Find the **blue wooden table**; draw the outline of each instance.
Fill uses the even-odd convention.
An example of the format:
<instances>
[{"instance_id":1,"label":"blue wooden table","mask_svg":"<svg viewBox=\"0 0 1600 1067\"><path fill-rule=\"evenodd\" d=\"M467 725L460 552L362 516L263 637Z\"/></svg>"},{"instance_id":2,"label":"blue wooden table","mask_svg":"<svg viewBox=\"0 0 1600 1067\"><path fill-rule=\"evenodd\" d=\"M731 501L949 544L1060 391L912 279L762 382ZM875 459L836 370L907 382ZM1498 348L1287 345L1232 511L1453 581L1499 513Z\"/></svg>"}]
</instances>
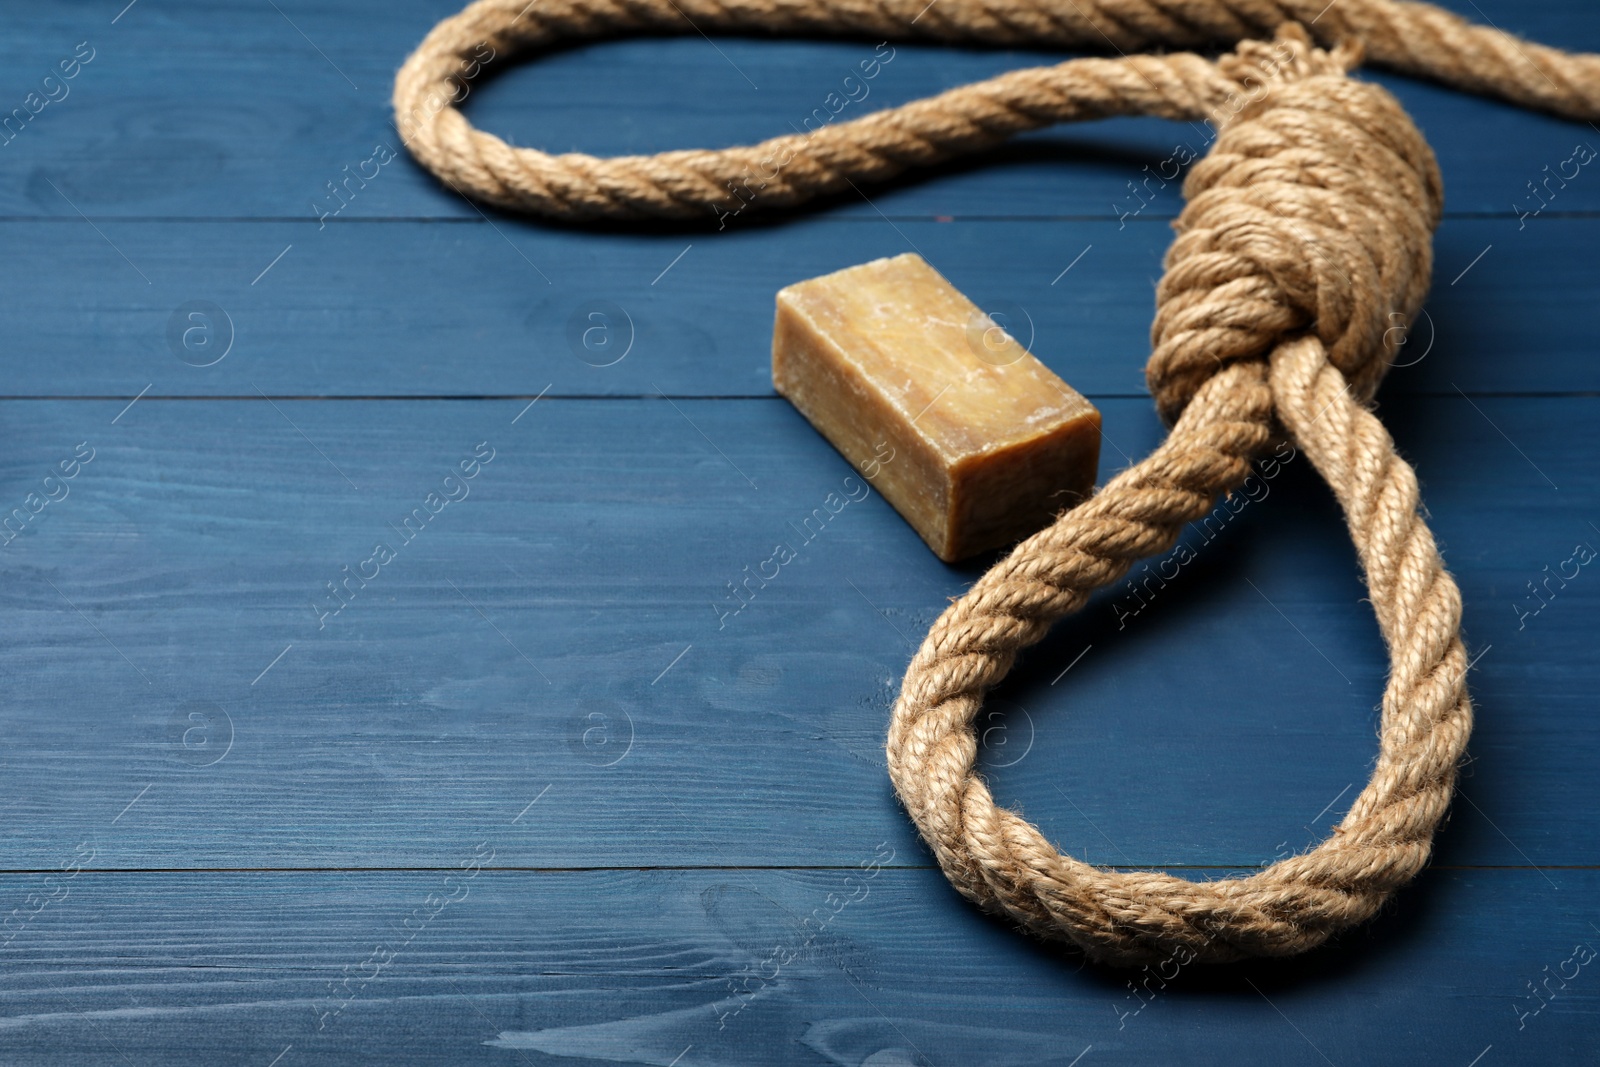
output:
<instances>
[{"instance_id":1,"label":"blue wooden table","mask_svg":"<svg viewBox=\"0 0 1600 1067\"><path fill-rule=\"evenodd\" d=\"M735 219L727 228L568 230L477 209L437 185L401 151L386 103L394 68L455 1L86 0L17 6L0 41L0 114L42 96L0 143L0 323L6 374L0 401L0 601L8 622L0 649L0 1061L9 1064L1039 1064L1600 1063L1600 662L1595 653L1600 535L1599 170L1544 184L1600 144L1599 131L1383 74L1438 150L1448 191L1433 295L1379 401L1422 482L1434 529L1463 590L1478 723L1458 798L1429 870L1372 923L1303 958L1149 976L1095 968L981 915L950 891L893 800L881 752L889 702L926 625L983 567L941 565L879 496L852 503L736 612L729 593L851 470L769 386L772 295L783 284L914 249L985 307L1025 310L1036 353L1104 410L1104 477L1153 448L1162 431L1141 383L1154 283L1181 195L1144 177L1199 135L1187 124L1125 119L1028 135L999 152L777 220ZM1194 560L1154 598L1112 588L1028 655L983 722L983 760L997 796L1089 862L1215 878L1307 848L1337 822L1368 775L1386 661L1347 539L1326 488L1299 462L1218 530L1191 530ZM687 37L575 47L483 83L468 104L472 121L517 143L606 154L747 143L788 129L831 92L875 44ZM893 104L1059 55L897 45L859 108ZM1588 1L1460 0L1450 7L1551 43L1600 51L1600 17Z\"/></svg>"}]
</instances>

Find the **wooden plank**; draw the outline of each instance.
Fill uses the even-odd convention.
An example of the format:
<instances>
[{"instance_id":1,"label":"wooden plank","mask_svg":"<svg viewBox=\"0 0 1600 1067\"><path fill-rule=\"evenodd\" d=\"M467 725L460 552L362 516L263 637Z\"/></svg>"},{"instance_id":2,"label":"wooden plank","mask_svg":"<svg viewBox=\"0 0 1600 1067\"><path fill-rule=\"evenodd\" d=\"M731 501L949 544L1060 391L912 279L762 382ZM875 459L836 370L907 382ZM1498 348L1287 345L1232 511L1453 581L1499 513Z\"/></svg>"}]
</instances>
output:
<instances>
[{"instance_id":1,"label":"wooden plank","mask_svg":"<svg viewBox=\"0 0 1600 1067\"><path fill-rule=\"evenodd\" d=\"M19 13L0 51L0 101L6 112L21 105L52 67L85 40L95 52L59 102L46 105L0 152L0 216L263 217L312 220L330 203L327 190L384 144L398 150L387 100L393 71L437 20L461 7L457 0L416 0L388 5L380 19L358 2L258 5L170 2L137 5L119 18L73 6L37 5ZM473 121L520 144L611 154L748 143L786 131L812 113L871 48L869 43L725 39L713 44L694 35L669 40L630 40L577 48L511 69L481 86L469 109ZM1186 124L1137 119L1084 125L1025 137L981 165L960 165L840 202L835 211L850 216L1026 216L1114 218L1132 207L1130 189L1186 145L1203 150L1203 132ZM1414 114L1441 156L1453 212L1508 214L1533 207L1529 189L1594 135L1588 128L1381 74ZM873 83L861 107L899 104L1011 69L1060 61L1059 52L995 51L903 45ZM475 210L403 158L354 193L340 217L478 217ZM1454 9L1565 47L1600 50L1600 16L1582 0L1530 5L1507 0L1450 0ZM1585 169L1576 180L1555 184L1551 212L1600 210L1600 183ZM1168 217L1178 209L1177 187L1169 185L1144 212Z\"/></svg>"},{"instance_id":2,"label":"wooden plank","mask_svg":"<svg viewBox=\"0 0 1600 1067\"><path fill-rule=\"evenodd\" d=\"M1171 232L1157 221L935 223L808 219L781 229L744 228L713 236L562 231L514 223L311 224L35 221L0 223L0 239L10 251L0 271L9 298L0 305L0 326L15 353L3 388L5 395L243 395L533 396L548 388L552 395L772 395L769 367L774 292L786 284L882 256L917 250L979 304L1001 315L1044 362L1089 396L1142 396L1155 284ZM1573 297L1570 281L1589 272L1600 220L1543 218L1519 228L1510 218L1448 221L1438 237L1436 290L1387 383L1388 393L1596 391L1600 386L1591 352L1600 317L1595 301Z\"/></svg>"},{"instance_id":3,"label":"wooden plank","mask_svg":"<svg viewBox=\"0 0 1600 1067\"><path fill-rule=\"evenodd\" d=\"M106 868L434 866L455 834L536 801L542 819L500 853L518 867L845 863L879 840L918 853L881 768L885 712L907 657L936 612L982 569L943 567L878 497L846 502L848 468L782 401L545 400L537 401L11 401L0 406L8 437L0 478L7 508L55 493L4 551L9 640L0 647L0 727L10 868L46 868L87 838ZM1053 636L999 695L1012 714L984 723L995 788L1075 853L1113 864L1255 864L1311 843L1345 809L1369 768L1384 659L1338 518L1302 459L1190 538L1196 554L1165 586L1115 589ZM1597 739L1588 640L1600 595L1583 570L1536 601L1528 591L1594 539L1596 399L1398 400L1386 413L1423 476L1434 525L1465 590L1480 715L1466 795L1442 843L1447 863L1594 865L1600 786L1587 770ZM1105 402L1108 467L1152 448L1161 431L1146 401ZM454 490L443 479L484 440L496 457ZM65 484L43 480L82 441L95 457ZM397 528L435 492L469 495L418 519L408 540ZM799 552L774 578L762 564L781 541ZM372 579L343 587L344 607L325 589L351 569ZM397 558L372 564L378 541Z\"/></svg>"},{"instance_id":4,"label":"wooden plank","mask_svg":"<svg viewBox=\"0 0 1600 1067\"><path fill-rule=\"evenodd\" d=\"M0 114L81 40L97 50L71 89L0 150L0 325L11 347L0 407L0 541L0 723L7 849L0 853L0 1061L43 1064L842 1063L1588 1062L1600 1040L1594 973L1600 786L1593 775L1596 593L1582 549L1600 540L1592 258L1600 190L1588 167L1532 219L1528 189L1594 131L1384 75L1435 143L1450 192L1432 305L1384 392L1383 415L1422 475L1433 526L1463 587L1479 722L1461 792L1430 869L1375 923L1304 959L1133 979L1033 944L964 904L931 866L889 791L880 753L888 703L922 630L982 568L939 565L880 498L851 499L846 467L768 384L772 292L799 278L915 247L983 305L1029 321L1040 358L1102 402L1111 467L1160 440L1140 375L1174 185L1133 215L1127 187L1197 134L1185 125L1135 119L1043 132L996 153L771 226L599 233L484 217L399 156L322 227L326 184L392 140L386 99L394 66L457 1L224 3L117 1L19 9L0 43ZM1195 559L1106 593L1026 658L982 724L984 768L997 795L1088 861L1217 877L1308 847L1340 816L1370 767L1384 659L1337 516L1302 457L1185 536ZM816 107L864 44L685 38L577 47L479 86L472 120L522 143L609 153L755 141ZM904 46L874 84L871 106L901 102L1058 54ZM1600 48L1600 12L1584 1L1449 0L1457 11L1569 47ZM395 553L338 601L325 588L373 558L379 540ZM783 540L799 558L730 597ZM607 345L573 344L598 324Z\"/></svg>"},{"instance_id":5,"label":"wooden plank","mask_svg":"<svg viewBox=\"0 0 1600 1067\"><path fill-rule=\"evenodd\" d=\"M447 842L452 869L411 873L337 872L78 875L11 940L0 1002L0 1048L12 1063L325 1064L625 1063L703 1067L735 1063L857 1064L1194 1063L1588 1062L1600 1036L1592 906L1600 880L1595 870L1559 872L1559 892L1530 871L1428 871L1377 922L1306 958L1219 969L1170 966L1132 975L1079 966L1077 959L1030 943L963 903L935 871L857 870L806 871L478 872L456 870L515 834L499 819ZM39 875L0 878L0 899L24 899L43 882Z\"/></svg>"}]
</instances>

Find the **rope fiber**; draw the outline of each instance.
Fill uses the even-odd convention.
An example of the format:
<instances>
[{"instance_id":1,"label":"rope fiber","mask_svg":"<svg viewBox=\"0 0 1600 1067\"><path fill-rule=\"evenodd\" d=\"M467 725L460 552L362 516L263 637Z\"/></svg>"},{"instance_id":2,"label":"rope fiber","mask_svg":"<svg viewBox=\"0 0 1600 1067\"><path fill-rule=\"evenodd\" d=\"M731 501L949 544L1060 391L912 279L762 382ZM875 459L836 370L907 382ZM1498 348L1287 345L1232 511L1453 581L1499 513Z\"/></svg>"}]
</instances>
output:
<instances>
[{"instance_id":1,"label":"rope fiber","mask_svg":"<svg viewBox=\"0 0 1600 1067\"><path fill-rule=\"evenodd\" d=\"M1146 381L1171 432L1161 446L1000 560L936 620L908 667L888 728L887 765L898 796L949 880L967 898L1045 938L1068 941L1094 959L1124 966L1174 956L1213 962L1300 953L1368 917L1428 863L1433 835L1448 807L1471 727L1459 593L1423 520L1416 477L1371 409L1372 398L1427 290L1443 189L1432 150L1388 91L1346 76L1364 51L1378 64L1573 118L1600 119L1600 56L1567 54L1473 24L1427 4L1379 0L899 0L481 0L434 28L396 76L396 122L415 158L461 194L505 208L567 220L717 217L738 182L760 175L750 207L771 210L992 146L1017 133L1067 121L1136 113L1210 123L1218 133L1208 154L1191 168L1158 296ZM1142 558L1163 552L1249 475L1255 457L1281 437L1307 455L1342 507L1391 661L1372 778L1327 841L1248 876L1199 883L1152 871L1111 871L1062 855L1029 821L997 805L975 767L979 707L1022 652ZM1188 53L1089 58L1010 73L888 110L751 146L607 158L515 148L472 127L456 108L484 59L577 38L701 30L1110 48L1124 54L1158 46L1235 46L1216 62Z\"/></svg>"}]
</instances>

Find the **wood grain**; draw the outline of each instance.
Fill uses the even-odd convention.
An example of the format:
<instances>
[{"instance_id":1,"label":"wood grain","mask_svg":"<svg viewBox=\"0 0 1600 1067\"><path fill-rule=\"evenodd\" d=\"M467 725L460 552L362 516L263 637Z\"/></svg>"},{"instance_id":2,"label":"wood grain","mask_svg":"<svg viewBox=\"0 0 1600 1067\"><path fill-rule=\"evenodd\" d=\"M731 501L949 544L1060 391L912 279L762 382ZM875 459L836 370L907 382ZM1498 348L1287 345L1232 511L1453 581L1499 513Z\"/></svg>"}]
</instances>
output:
<instances>
[{"instance_id":1,"label":"wood grain","mask_svg":"<svg viewBox=\"0 0 1600 1067\"><path fill-rule=\"evenodd\" d=\"M1592 962L1542 1003L1525 986L1560 971L1573 975L1573 947L1600 942L1590 923L1597 873L1563 871L1559 892L1529 871L1437 871L1399 897L1399 909L1308 960L1124 976L1091 969L1020 938L965 905L935 871L659 871L465 874L454 865L441 871L78 875L5 949L11 973L0 996L0 1049L16 1063L220 1062L300 1064L595 1063L720 1065L751 1062L809 1064L1108 1062L1468 1062L1485 1051L1511 1061L1588 1062L1597 1003ZM453 842L452 857L499 845L504 829L486 826ZM7 897L27 892L37 878L7 878L0 890Z\"/></svg>"},{"instance_id":2,"label":"wood grain","mask_svg":"<svg viewBox=\"0 0 1600 1067\"><path fill-rule=\"evenodd\" d=\"M747 228L716 236L561 232L513 222L311 224L212 222L0 221L0 238L11 253L0 266L9 299L0 303L0 328L18 353L0 395L165 396L493 396L576 395L769 396L774 292L788 284L884 256L917 251L979 305L1012 321L1035 355L1085 395L1143 397L1153 293L1172 232L1158 220L1037 223L844 220L804 217L778 230ZM1570 297L1571 281L1591 271L1600 220L1540 218L1519 232L1516 219L1447 220L1437 237L1437 285L1423 317L1392 326L1408 342L1385 386L1386 395L1585 392L1594 390L1593 339L1600 331L1600 306Z\"/></svg>"},{"instance_id":3,"label":"wood grain","mask_svg":"<svg viewBox=\"0 0 1600 1067\"><path fill-rule=\"evenodd\" d=\"M0 1061L22 1064L750 1064L1441 1063L1598 1062L1597 977L1576 946L1600 946L1595 630L1600 592L1587 557L1600 542L1600 398L1593 285L1600 184L1587 166L1531 218L1528 188L1596 131L1384 75L1438 150L1448 191L1433 296L1379 398L1464 595L1477 725L1458 800L1429 870L1374 923L1299 961L1153 976L1090 970L972 911L934 870L889 791L880 751L888 706L914 642L982 566L942 566L876 494L829 515L823 502L852 472L769 386L772 294L785 284L879 256L917 250L981 305L1031 321L1034 352L1104 411L1102 479L1161 439L1142 381L1155 283L1180 197L1170 182L1134 214L1128 188L1196 133L1184 125L1132 119L1043 132L996 153L766 224L580 232L474 210L400 155L329 218L326 185L389 143L388 82L404 54L459 0L90 3L19 6L0 41L0 115L83 40L96 55L0 154L0 573L0 779ZM1339 819L1370 768L1385 660L1338 514L1301 458L1188 531L1193 562L1155 561L1056 630L993 697L981 757L996 795L1086 860L1218 878L1307 847ZM700 36L579 46L478 86L471 119L519 143L605 154L754 141L814 107L863 44ZM1059 54L902 46L867 103L898 103ZM1568 47L1600 49L1600 18L1590 3L1449 0L1453 10ZM799 550L775 579L745 582L780 540Z\"/></svg>"},{"instance_id":4,"label":"wood grain","mask_svg":"<svg viewBox=\"0 0 1600 1067\"><path fill-rule=\"evenodd\" d=\"M16 624L0 655L11 867L46 867L82 834L99 831L103 866L164 868L435 865L438 844L463 822L522 806L547 785L556 827L502 853L524 866L835 863L879 839L916 854L881 767L886 708L909 653L934 615L982 566L944 567L876 494L831 516L823 503L852 473L783 401L545 400L525 409L522 401L139 401L111 426L119 401L10 401L0 419L19 443L0 470L3 499L22 505L53 463L87 440L96 456L6 549L14 575L1 595ZM986 728L998 789L1066 846L1100 863L1242 864L1306 846L1347 807L1367 773L1385 661L1339 520L1324 489L1300 459L1190 531L1194 562L1154 561L1031 654ZM1535 615L1530 590L1598 534L1563 501L1594 498L1598 401L1414 399L1393 418L1424 479L1435 526L1466 595L1480 718L1466 792L1494 821L1464 809L1443 840L1450 863L1593 865L1600 790L1585 770L1597 737L1580 679L1600 587L1580 572ZM1160 431L1146 401L1104 401L1107 470L1152 446ZM212 750L182 745L190 702L219 704L233 724L233 749L212 767L193 766ZM483 440L496 455L426 524L413 515ZM781 541L799 554L769 582L750 578ZM151 791L113 827L107 822L148 784ZM370 563L377 542L395 551L387 565Z\"/></svg>"}]
</instances>

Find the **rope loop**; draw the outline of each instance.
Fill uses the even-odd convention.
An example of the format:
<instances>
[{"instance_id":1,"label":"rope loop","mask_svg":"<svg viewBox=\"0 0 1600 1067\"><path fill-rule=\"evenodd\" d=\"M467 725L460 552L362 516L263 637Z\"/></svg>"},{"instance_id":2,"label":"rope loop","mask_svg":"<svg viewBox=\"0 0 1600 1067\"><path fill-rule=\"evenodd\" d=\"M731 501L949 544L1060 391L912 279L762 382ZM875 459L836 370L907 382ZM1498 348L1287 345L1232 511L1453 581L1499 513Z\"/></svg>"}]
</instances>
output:
<instances>
[{"instance_id":1,"label":"rope loop","mask_svg":"<svg viewBox=\"0 0 1600 1067\"><path fill-rule=\"evenodd\" d=\"M888 730L888 766L898 794L950 881L964 896L1042 936L1070 941L1094 958L1124 966L1174 957L1211 962L1300 953L1371 914L1427 863L1434 831L1448 807L1471 725L1459 594L1421 517L1416 477L1367 405L1388 363L1384 337L1396 313L1411 319L1425 296L1443 190L1434 157L1414 125L1385 90L1344 77L1353 53L1315 50L1301 27L1288 26L1271 42L1246 42L1217 69L1250 95L1185 181L1186 201L1158 292L1148 384L1172 432L1156 451L1012 551L939 617L909 666ZM1281 432L1309 457L1343 507L1391 658L1378 761L1369 782L1329 840L1247 877L1199 883L1156 872L1102 870L1062 854L1020 815L997 806L976 769L976 719L983 697L1059 617L1082 608L1094 590L1120 579L1139 558L1171 550L1185 525L1204 517L1248 476L1254 456Z\"/></svg>"},{"instance_id":2,"label":"rope loop","mask_svg":"<svg viewBox=\"0 0 1600 1067\"><path fill-rule=\"evenodd\" d=\"M982 149L1020 132L1069 121L1129 113L1201 120L1240 87L1193 55L1141 55L1154 48L1230 47L1247 38L1270 38L1284 23L1302 23L1324 48L1354 42L1374 64L1577 119L1600 121L1600 56L1562 52L1411 0L1016 0L667 0L477 0L430 32L396 75L393 97L397 129L416 159L461 194L514 211L565 219L717 218L744 205L753 179L761 187L751 207L766 212ZM601 158L517 148L472 127L459 110L477 77L516 54L574 41L631 34L705 34L709 32L825 36L1114 50L1120 59L1089 59L1018 71L886 111L745 147Z\"/></svg>"},{"instance_id":3,"label":"rope loop","mask_svg":"<svg viewBox=\"0 0 1600 1067\"><path fill-rule=\"evenodd\" d=\"M1209 961L1300 953L1367 917L1426 864L1471 728L1459 593L1422 518L1417 479L1368 405L1391 359L1396 320L1409 324L1426 295L1443 194L1437 164L1421 134L1386 90L1345 76L1363 51L1379 64L1576 118L1600 119L1600 58L1549 49L1407 0L1041 0L488 0L479 0L435 28L396 76L397 125L415 157L459 193L509 209L565 219L723 218L734 186L760 175L750 207L769 211L990 146L1021 131L1079 119L1139 113L1215 124L1214 148L1191 169L1158 297L1146 380L1171 433L1156 450L1000 560L938 618L909 664L887 731L887 766L898 796L952 885L969 899L1043 937L1068 941L1095 959L1123 965L1172 957ZM1243 483L1262 448L1284 435L1308 456L1341 505L1391 659L1372 778L1327 841L1246 877L1196 883L1159 872L1102 870L1059 853L1025 818L998 806L976 770L976 720L985 694L1004 679L1020 653L1141 558L1172 549L1182 529ZM1245 41L1215 63L1189 53L1080 59L999 76L893 109L748 146L606 159L517 148L472 127L456 108L483 66L510 52L605 34L712 30L1092 46L1123 51Z\"/></svg>"}]
</instances>

